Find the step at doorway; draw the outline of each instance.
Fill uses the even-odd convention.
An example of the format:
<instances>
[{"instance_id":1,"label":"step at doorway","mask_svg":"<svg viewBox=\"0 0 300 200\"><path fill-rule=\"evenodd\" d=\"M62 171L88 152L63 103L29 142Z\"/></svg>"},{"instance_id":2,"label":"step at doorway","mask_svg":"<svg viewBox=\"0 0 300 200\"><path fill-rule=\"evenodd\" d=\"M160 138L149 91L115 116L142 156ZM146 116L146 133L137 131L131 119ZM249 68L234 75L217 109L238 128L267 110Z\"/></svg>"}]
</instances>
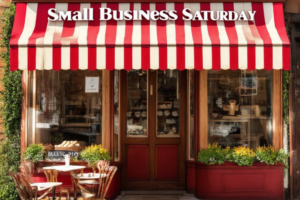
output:
<instances>
[{"instance_id":1,"label":"step at doorway","mask_svg":"<svg viewBox=\"0 0 300 200\"><path fill-rule=\"evenodd\" d=\"M115 199L117 200L162 200L198 200L193 194L189 194L184 191L178 190L180 191L122 191L120 195Z\"/></svg>"}]
</instances>

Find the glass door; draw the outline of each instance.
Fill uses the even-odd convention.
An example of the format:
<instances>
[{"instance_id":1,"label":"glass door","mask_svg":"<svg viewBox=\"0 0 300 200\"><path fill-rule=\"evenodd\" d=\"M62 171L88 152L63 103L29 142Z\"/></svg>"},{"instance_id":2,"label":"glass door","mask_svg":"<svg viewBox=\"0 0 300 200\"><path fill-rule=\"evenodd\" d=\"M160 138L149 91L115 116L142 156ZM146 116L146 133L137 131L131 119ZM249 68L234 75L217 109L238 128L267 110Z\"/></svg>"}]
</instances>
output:
<instances>
[{"instance_id":1,"label":"glass door","mask_svg":"<svg viewBox=\"0 0 300 200\"><path fill-rule=\"evenodd\" d=\"M185 141L186 117L182 117L184 112L186 116L187 82L187 71L168 70L164 71L156 70L143 71L139 69L123 73L123 79L126 83L126 87L122 86L126 96L126 108L120 109L127 113L123 113L126 123L123 130L122 150L124 161L122 184L122 189L128 190L129 189L160 190L185 189Z\"/></svg>"}]
</instances>

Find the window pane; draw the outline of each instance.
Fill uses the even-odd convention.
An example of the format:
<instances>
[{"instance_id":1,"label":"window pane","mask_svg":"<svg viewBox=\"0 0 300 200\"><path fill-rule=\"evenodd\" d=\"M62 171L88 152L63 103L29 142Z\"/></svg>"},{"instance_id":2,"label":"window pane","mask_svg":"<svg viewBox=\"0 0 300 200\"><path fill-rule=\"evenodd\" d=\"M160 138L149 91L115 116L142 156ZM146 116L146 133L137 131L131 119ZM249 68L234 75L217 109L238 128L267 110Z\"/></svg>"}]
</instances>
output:
<instances>
[{"instance_id":1,"label":"window pane","mask_svg":"<svg viewBox=\"0 0 300 200\"><path fill-rule=\"evenodd\" d=\"M180 94L179 87L180 83L179 82L180 78L179 71L175 70L167 70L163 71L159 70L158 73L158 83L157 88L158 92L157 113L157 135L163 137L179 137L179 113L180 115L179 108L180 103L179 94Z\"/></svg>"},{"instance_id":2,"label":"window pane","mask_svg":"<svg viewBox=\"0 0 300 200\"><path fill-rule=\"evenodd\" d=\"M118 161L119 159L119 148L120 143L119 130L119 71L115 71L114 74L114 157L115 161Z\"/></svg>"},{"instance_id":3,"label":"window pane","mask_svg":"<svg viewBox=\"0 0 300 200\"><path fill-rule=\"evenodd\" d=\"M63 140L82 141L82 144L101 144L101 130L102 108L102 96L101 79L102 72L99 70L91 71L87 70L83 71L73 71L69 70L63 71L44 70L40 71L36 70L36 102L35 111L36 115L35 132L35 142L47 143L51 142L59 145Z\"/></svg>"},{"instance_id":4,"label":"window pane","mask_svg":"<svg viewBox=\"0 0 300 200\"><path fill-rule=\"evenodd\" d=\"M259 71L236 70L237 71L225 70L216 71L210 70L208 73L208 111L209 118L208 139L209 143L217 142L223 146L246 146L252 148L272 144L272 71L258 70Z\"/></svg>"},{"instance_id":5,"label":"window pane","mask_svg":"<svg viewBox=\"0 0 300 200\"><path fill-rule=\"evenodd\" d=\"M189 103L188 107L189 115L189 153L190 159L194 159L194 72L192 69L189 73L189 93Z\"/></svg>"},{"instance_id":6,"label":"window pane","mask_svg":"<svg viewBox=\"0 0 300 200\"><path fill-rule=\"evenodd\" d=\"M146 136L147 134L147 73L146 71L138 70L133 70L128 72L127 77L127 135L134 136Z\"/></svg>"}]
</instances>

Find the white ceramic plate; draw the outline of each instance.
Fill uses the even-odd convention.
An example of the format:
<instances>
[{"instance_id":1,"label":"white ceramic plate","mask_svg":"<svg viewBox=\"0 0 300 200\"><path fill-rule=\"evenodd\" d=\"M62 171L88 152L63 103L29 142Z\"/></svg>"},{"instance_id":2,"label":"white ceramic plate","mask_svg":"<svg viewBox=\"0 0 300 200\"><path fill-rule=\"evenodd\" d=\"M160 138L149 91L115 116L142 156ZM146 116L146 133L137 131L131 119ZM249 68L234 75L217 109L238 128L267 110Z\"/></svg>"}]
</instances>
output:
<instances>
[{"instance_id":1,"label":"white ceramic plate","mask_svg":"<svg viewBox=\"0 0 300 200\"><path fill-rule=\"evenodd\" d=\"M162 116L163 114L163 112L162 111L158 111L157 114L158 116Z\"/></svg>"},{"instance_id":2,"label":"white ceramic plate","mask_svg":"<svg viewBox=\"0 0 300 200\"><path fill-rule=\"evenodd\" d=\"M165 110L164 113L165 116L169 116L170 115L170 111L169 110Z\"/></svg>"},{"instance_id":3,"label":"white ceramic plate","mask_svg":"<svg viewBox=\"0 0 300 200\"><path fill-rule=\"evenodd\" d=\"M174 116L178 116L178 112L177 111L173 111L172 114Z\"/></svg>"}]
</instances>

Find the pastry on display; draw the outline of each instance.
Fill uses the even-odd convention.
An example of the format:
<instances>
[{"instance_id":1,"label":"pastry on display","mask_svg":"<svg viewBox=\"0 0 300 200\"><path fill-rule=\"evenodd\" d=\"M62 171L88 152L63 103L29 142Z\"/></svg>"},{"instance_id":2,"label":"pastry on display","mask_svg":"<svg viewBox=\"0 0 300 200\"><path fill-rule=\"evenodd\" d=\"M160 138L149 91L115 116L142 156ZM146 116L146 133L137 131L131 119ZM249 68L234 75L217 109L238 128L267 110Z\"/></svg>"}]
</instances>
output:
<instances>
[{"instance_id":1,"label":"pastry on display","mask_svg":"<svg viewBox=\"0 0 300 200\"><path fill-rule=\"evenodd\" d=\"M55 145L55 147L75 147L86 146L86 143L82 141L78 141L76 140L74 141L64 141L60 144L59 145Z\"/></svg>"}]
</instances>

